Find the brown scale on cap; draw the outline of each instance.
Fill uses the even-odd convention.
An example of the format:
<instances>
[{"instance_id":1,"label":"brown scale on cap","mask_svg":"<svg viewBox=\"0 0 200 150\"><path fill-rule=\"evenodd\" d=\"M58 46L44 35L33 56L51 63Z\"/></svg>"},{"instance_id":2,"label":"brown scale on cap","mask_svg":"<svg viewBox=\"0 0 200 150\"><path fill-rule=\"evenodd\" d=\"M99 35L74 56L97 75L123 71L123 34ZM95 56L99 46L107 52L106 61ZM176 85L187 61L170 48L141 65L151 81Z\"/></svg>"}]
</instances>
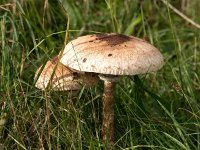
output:
<instances>
[{"instance_id":1,"label":"brown scale on cap","mask_svg":"<svg viewBox=\"0 0 200 150\"><path fill-rule=\"evenodd\" d=\"M84 57L83 62L86 62L87 60L87 58L85 58Z\"/></svg>"}]
</instances>

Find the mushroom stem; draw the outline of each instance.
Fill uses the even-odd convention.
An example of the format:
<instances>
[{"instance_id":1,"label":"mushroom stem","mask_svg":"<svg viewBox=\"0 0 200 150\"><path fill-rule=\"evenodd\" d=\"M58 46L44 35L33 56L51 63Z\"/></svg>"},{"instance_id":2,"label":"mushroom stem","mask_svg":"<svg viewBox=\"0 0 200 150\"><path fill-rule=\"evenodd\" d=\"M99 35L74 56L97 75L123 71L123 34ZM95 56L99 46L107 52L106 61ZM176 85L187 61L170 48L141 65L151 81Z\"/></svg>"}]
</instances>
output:
<instances>
[{"instance_id":1,"label":"mushroom stem","mask_svg":"<svg viewBox=\"0 0 200 150\"><path fill-rule=\"evenodd\" d=\"M114 103L115 99L114 96L115 82L104 81L104 87L103 102L103 119L102 132L102 136L103 142L113 144L114 142Z\"/></svg>"},{"instance_id":2,"label":"mushroom stem","mask_svg":"<svg viewBox=\"0 0 200 150\"><path fill-rule=\"evenodd\" d=\"M102 134L102 138L104 143L108 143L112 145L114 144L114 113L115 95L115 87L116 83L119 79L120 78L119 76L111 75L99 75L100 79L104 81L104 92L102 100L103 102L103 117Z\"/></svg>"}]
</instances>

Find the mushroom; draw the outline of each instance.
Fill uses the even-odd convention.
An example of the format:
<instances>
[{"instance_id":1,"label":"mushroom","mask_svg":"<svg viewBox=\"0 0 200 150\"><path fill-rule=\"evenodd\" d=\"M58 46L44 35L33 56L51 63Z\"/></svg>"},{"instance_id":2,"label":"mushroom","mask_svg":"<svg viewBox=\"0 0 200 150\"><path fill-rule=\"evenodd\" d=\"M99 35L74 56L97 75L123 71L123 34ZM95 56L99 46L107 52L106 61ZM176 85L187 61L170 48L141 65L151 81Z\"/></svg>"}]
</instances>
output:
<instances>
[{"instance_id":1,"label":"mushroom","mask_svg":"<svg viewBox=\"0 0 200 150\"><path fill-rule=\"evenodd\" d=\"M104 81L104 92L102 100L103 102L103 114L102 137L104 142L114 144L114 109L115 83L119 80L122 75L131 75L144 74L149 72L153 72L158 70L162 67L164 63L162 54L153 46L146 41L132 36L128 36L120 34L110 33L112 34L100 34L88 35L76 38L70 42L66 45L62 56L60 62L65 65L77 70L85 72L93 72L99 74L100 79Z\"/></svg>"},{"instance_id":2,"label":"mushroom","mask_svg":"<svg viewBox=\"0 0 200 150\"><path fill-rule=\"evenodd\" d=\"M98 80L99 82L99 77L93 73L86 73L78 71L75 70L65 66L59 62L58 61L58 56L57 56L52 59L48 61L44 67L42 66L39 67L36 72L35 77L36 78L39 76L35 85L38 88L43 90L47 88L49 84L49 86L54 90L61 91L76 91L82 88L84 86L82 85L91 86L97 84ZM41 71L42 69L42 73Z\"/></svg>"}]
</instances>

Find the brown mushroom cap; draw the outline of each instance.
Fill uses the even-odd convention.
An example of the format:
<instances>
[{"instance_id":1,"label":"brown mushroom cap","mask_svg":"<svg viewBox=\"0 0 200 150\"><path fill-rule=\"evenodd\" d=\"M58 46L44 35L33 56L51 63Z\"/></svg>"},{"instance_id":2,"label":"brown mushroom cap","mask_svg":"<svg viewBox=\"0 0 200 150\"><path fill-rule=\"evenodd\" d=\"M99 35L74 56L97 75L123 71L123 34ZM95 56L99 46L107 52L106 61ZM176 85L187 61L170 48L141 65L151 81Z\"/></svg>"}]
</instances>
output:
<instances>
[{"instance_id":1,"label":"brown mushroom cap","mask_svg":"<svg viewBox=\"0 0 200 150\"><path fill-rule=\"evenodd\" d=\"M142 74L159 70L164 64L162 54L153 46L146 41L132 36L128 36L119 34L96 34L90 35L83 36L73 40L66 45L63 55L61 59L61 63L70 67L77 70L85 72L94 72L103 74L122 75L129 75Z\"/></svg>"},{"instance_id":2,"label":"brown mushroom cap","mask_svg":"<svg viewBox=\"0 0 200 150\"><path fill-rule=\"evenodd\" d=\"M82 85L90 86L96 84L99 80L98 76L92 73L89 73L79 72L69 68L58 62L58 56L47 62L40 75L39 74L41 69L42 69L42 66L40 66L36 72L35 77L35 78L39 75L39 78L38 79L35 85L38 88L43 90L47 87L49 83L53 90L65 91L70 90L78 90L82 88L84 86ZM57 63L57 68L56 66ZM53 78L52 76L53 74Z\"/></svg>"}]
</instances>

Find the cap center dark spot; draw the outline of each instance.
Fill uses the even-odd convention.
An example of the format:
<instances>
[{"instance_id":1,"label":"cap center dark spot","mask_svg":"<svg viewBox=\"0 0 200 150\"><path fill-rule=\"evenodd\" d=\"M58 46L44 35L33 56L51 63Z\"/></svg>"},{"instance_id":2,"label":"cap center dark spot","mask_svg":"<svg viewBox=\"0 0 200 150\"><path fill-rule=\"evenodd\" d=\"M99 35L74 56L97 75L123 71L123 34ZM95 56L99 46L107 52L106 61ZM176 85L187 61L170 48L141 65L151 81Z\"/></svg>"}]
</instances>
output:
<instances>
[{"instance_id":1,"label":"cap center dark spot","mask_svg":"<svg viewBox=\"0 0 200 150\"><path fill-rule=\"evenodd\" d=\"M118 45L128 41L132 39L128 36L120 34L105 35L100 34L99 36L97 33L97 38L95 40L105 41L109 44L107 45Z\"/></svg>"},{"instance_id":2,"label":"cap center dark spot","mask_svg":"<svg viewBox=\"0 0 200 150\"><path fill-rule=\"evenodd\" d=\"M112 55L113 54L108 54L108 57L111 57Z\"/></svg>"}]
</instances>

